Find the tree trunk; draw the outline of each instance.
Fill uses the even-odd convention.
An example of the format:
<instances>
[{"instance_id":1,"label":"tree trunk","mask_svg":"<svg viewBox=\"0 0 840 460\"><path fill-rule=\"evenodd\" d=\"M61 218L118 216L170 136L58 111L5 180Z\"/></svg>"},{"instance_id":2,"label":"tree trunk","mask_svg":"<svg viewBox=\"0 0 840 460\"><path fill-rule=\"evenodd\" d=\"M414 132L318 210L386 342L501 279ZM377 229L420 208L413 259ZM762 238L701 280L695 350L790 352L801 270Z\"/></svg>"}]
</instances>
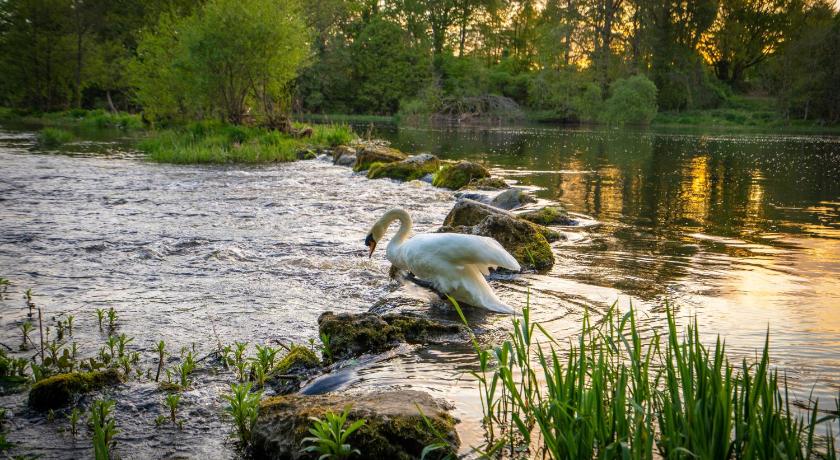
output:
<instances>
[{"instance_id":1,"label":"tree trunk","mask_svg":"<svg viewBox=\"0 0 840 460\"><path fill-rule=\"evenodd\" d=\"M116 114L118 111L114 105L112 99L110 90L106 90L106 96L110 111Z\"/></svg>"}]
</instances>

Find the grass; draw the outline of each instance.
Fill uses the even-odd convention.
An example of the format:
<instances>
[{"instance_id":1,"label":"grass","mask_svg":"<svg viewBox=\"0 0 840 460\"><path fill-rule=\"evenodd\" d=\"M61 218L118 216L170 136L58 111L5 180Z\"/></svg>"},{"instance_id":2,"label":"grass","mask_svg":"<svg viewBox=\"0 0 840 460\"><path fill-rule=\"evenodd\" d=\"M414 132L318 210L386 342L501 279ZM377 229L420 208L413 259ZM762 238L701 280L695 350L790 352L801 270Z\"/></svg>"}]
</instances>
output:
<instances>
[{"instance_id":1,"label":"grass","mask_svg":"<svg viewBox=\"0 0 840 460\"><path fill-rule=\"evenodd\" d=\"M299 158L299 154L311 148L330 147L351 142L356 137L347 125L312 125L312 137L300 139L262 128L235 126L212 122L196 122L183 128L160 131L140 143L139 148L146 152L150 160L163 163L188 164L257 163L294 161Z\"/></svg>"},{"instance_id":2,"label":"grass","mask_svg":"<svg viewBox=\"0 0 840 460\"><path fill-rule=\"evenodd\" d=\"M734 459L786 458L790 459L837 458L831 428L840 415L831 412L822 416L817 401L806 411L807 417L793 413L784 378L771 368L768 341L756 362L743 361L740 365L730 364L720 338L713 347L704 346L695 320L680 334L670 307L667 312L668 331L643 339L633 309L622 315L614 306L596 327L586 314L579 339L567 345L558 343L541 325L530 322L529 309L525 307L522 317L513 320L513 331L502 345L488 352L473 341L480 367L473 375L478 382L487 434L486 456L493 457L526 451L555 459L625 458L630 459L673 458ZM826 429L827 440L823 449L817 449L818 428ZM565 358L560 355L560 349L568 351Z\"/></svg>"},{"instance_id":3,"label":"grass","mask_svg":"<svg viewBox=\"0 0 840 460\"><path fill-rule=\"evenodd\" d=\"M56 127L90 129L111 129L134 130L143 129L144 126L140 115L122 112L114 113L99 109L94 110L76 109L54 112L37 112L4 108L0 108L0 121L25 123L30 124L38 124L43 126Z\"/></svg>"},{"instance_id":4,"label":"grass","mask_svg":"<svg viewBox=\"0 0 840 460\"><path fill-rule=\"evenodd\" d=\"M57 147L73 140L75 137L72 133L62 129L48 127L41 130L37 135L37 143L43 147Z\"/></svg>"}]
</instances>

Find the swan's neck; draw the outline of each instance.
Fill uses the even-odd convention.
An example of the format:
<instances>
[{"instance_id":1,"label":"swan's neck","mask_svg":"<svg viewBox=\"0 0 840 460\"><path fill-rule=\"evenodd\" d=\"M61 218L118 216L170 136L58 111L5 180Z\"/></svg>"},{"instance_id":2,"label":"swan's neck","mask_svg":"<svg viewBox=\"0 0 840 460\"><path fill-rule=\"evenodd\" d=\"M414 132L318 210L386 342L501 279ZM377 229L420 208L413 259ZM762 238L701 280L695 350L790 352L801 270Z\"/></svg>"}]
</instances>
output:
<instances>
[{"instance_id":1,"label":"swan's neck","mask_svg":"<svg viewBox=\"0 0 840 460\"><path fill-rule=\"evenodd\" d=\"M389 242L389 246L396 246L400 245L407 239L412 228L412 221L410 215L405 211L401 209L392 209L385 213L380 220L383 229L386 229L393 221L397 220L400 222L400 226L396 234Z\"/></svg>"}]
</instances>

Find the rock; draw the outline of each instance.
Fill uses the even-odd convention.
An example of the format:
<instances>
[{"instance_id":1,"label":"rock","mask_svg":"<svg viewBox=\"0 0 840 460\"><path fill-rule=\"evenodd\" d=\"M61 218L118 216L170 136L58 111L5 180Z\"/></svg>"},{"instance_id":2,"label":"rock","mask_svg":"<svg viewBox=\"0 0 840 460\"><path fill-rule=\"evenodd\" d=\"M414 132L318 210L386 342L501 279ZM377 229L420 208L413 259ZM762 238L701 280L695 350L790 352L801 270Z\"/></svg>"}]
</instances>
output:
<instances>
[{"instance_id":1,"label":"rock","mask_svg":"<svg viewBox=\"0 0 840 460\"><path fill-rule=\"evenodd\" d=\"M358 158L354 155L348 154L344 154L334 160L334 164L341 166L352 167L356 162Z\"/></svg>"},{"instance_id":2,"label":"rock","mask_svg":"<svg viewBox=\"0 0 840 460\"><path fill-rule=\"evenodd\" d=\"M407 155L400 151L386 146L376 145L365 145L356 155L356 162L354 166L354 171L360 171L369 169L375 163L390 163L405 160Z\"/></svg>"},{"instance_id":3,"label":"rock","mask_svg":"<svg viewBox=\"0 0 840 460\"><path fill-rule=\"evenodd\" d=\"M318 318L319 333L329 335L330 351L335 359L343 359L369 353L383 352L403 342L414 343L429 343L437 341L439 337L450 337L454 334L461 334L463 330L462 326L454 322L434 320L417 315L397 313L381 315L369 312L356 314L344 313L337 314L327 311Z\"/></svg>"},{"instance_id":4,"label":"rock","mask_svg":"<svg viewBox=\"0 0 840 460\"><path fill-rule=\"evenodd\" d=\"M495 197L490 203L491 205L501 209L510 210L520 207L528 203L535 203L537 200L532 196L526 193L523 189L517 188L511 188L506 190Z\"/></svg>"},{"instance_id":5,"label":"rock","mask_svg":"<svg viewBox=\"0 0 840 460\"><path fill-rule=\"evenodd\" d=\"M550 269L554 263L554 256L545 234L553 234L552 238L560 238L559 233L519 218L512 214L471 200L459 200L444 220L444 226L438 231L445 232L472 234L494 238L510 253L514 256L523 268L544 271Z\"/></svg>"},{"instance_id":6,"label":"rock","mask_svg":"<svg viewBox=\"0 0 840 460\"><path fill-rule=\"evenodd\" d=\"M438 170L440 163L437 157L427 153L412 156L403 161L373 165L369 168L367 177L371 179L384 178L389 178L401 181L408 181L420 179L428 174L436 172Z\"/></svg>"},{"instance_id":7,"label":"rock","mask_svg":"<svg viewBox=\"0 0 840 460\"><path fill-rule=\"evenodd\" d=\"M287 394L298 391L301 387L302 383L320 372L322 368L320 358L311 350L303 346L292 345L288 353L283 357L267 380L268 384L275 390L277 394Z\"/></svg>"},{"instance_id":8,"label":"rock","mask_svg":"<svg viewBox=\"0 0 840 460\"><path fill-rule=\"evenodd\" d=\"M449 213L444 220L443 225L447 227L474 226L483 221L485 217L492 215L497 215L506 216L513 219L524 220L515 214L506 211L471 199L463 198L458 201ZM559 240L563 237L557 232L544 226L530 223L534 228L538 232L550 243Z\"/></svg>"},{"instance_id":9,"label":"rock","mask_svg":"<svg viewBox=\"0 0 840 460\"><path fill-rule=\"evenodd\" d=\"M490 176L489 171L483 166L477 163L466 161L461 161L456 164L445 166L438 171L433 181L434 186L442 187L457 190L469 184L472 180L485 178Z\"/></svg>"},{"instance_id":10,"label":"rock","mask_svg":"<svg viewBox=\"0 0 840 460\"><path fill-rule=\"evenodd\" d=\"M412 390L400 390L359 395L332 394L320 395L291 395L268 398L261 403L258 416L252 430L251 442L255 458L278 459L293 459L316 458L316 455L301 452L303 438L310 436L311 417L323 418L327 412L340 413L349 406L348 425L363 418L366 423L349 437L346 442L362 453L357 458L406 460L420 458L425 447L439 441L426 424L423 417L446 439L446 447L435 451L425 457L437 459L456 454L460 442L455 427L456 420L449 415L445 407L423 392Z\"/></svg>"},{"instance_id":11,"label":"rock","mask_svg":"<svg viewBox=\"0 0 840 460\"><path fill-rule=\"evenodd\" d=\"M518 216L534 223L542 225L575 225L576 221L570 217L566 211L559 207L553 206L547 206L540 209L526 212L519 214Z\"/></svg>"},{"instance_id":12,"label":"rock","mask_svg":"<svg viewBox=\"0 0 840 460\"><path fill-rule=\"evenodd\" d=\"M35 383L30 390L28 402L30 406L37 410L55 409L70 404L76 395L100 389L104 387L121 383L122 379L117 370L110 369L105 371L77 372L59 374L46 378Z\"/></svg>"},{"instance_id":13,"label":"rock","mask_svg":"<svg viewBox=\"0 0 840 460\"><path fill-rule=\"evenodd\" d=\"M297 152L296 156L298 160L309 160L317 158L318 155L314 150L306 148L308 149L304 149Z\"/></svg>"},{"instance_id":14,"label":"rock","mask_svg":"<svg viewBox=\"0 0 840 460\"><path fill-rule=\"evenodd\" d=\"M357 154L357 149L344 145L339 145L332 150L332 155L334 160L338 160L340 157L345 155L354 156Z\"/></svg>"},{"instance_id":15,"label":"rock","mask_svg":"<svg viewBox=\"0 0 840 460\"><path fill-rule=\"evenodd\" d=\"M476 180L472 180L468 185L463 188L466 190L482 190L487 191L509 189L510 185L502 179L497 177L486 177Z\"/></svg>"}]
</instances>

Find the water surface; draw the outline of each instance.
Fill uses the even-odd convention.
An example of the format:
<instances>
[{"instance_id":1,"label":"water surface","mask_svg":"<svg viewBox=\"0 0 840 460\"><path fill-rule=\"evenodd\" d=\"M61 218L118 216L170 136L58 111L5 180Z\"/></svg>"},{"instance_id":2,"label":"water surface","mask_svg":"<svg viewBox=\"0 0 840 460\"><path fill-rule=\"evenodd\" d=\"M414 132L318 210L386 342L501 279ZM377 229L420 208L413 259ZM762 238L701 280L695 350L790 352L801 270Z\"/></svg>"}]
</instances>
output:
<instances>
[{"instance_id":1,"label":"water surface","mask_svg":"<svg viewBox=\"0 0 840 460\"><path fill-rule=\"evenodd\" d=\"M323 310L363 312L391 288L384 254L368 259L362 241L372 222L386 209L397 204L412 212L418 232L435 230L455 201L452 193L423 184L373 181L321 160L255 167L151 165L132 152L126 139L74 143L58 152L41 152L29 131L0 131L0 275L16 283L1 302L0 341L14 348L21 339L17 326L26 314L21 292L31 286L49 317L74 314L81 353L94 353L103 342L93 309L115 307L120 314L119 331L136 338L130 347L143 353L143 366L154 367L152 344L163 338L176 356L180 346L194 347L200 357L233 340L255 343L306 342L317 337L316 319ZM533 128L463 131L378 128L378 133L406 151L430 151L444 157L483 160L499 175L533 189L538 197L561 204L595 225L561 228L567 239L554 245L557 262L549 274L523 276L513 282L493 282L503 299L521 307L530 287L534 317L560 338L573 336L587 307L597 316L615 302L640 309L646 334L663 327L665 302L675 306L682 321L695 316L709 338L722 333L732 357L753 356L769 329L774 364L786 370L797 399L837 397L840 386L840 138L769 135L686 134ZM184 398L185 429L155 428L153 419L165 411L153 384L132 384L118 389L119 455L126 459L173 455L235 457L219 395L233 378L228 373L204 371ZM478 395L466 372L475 366L469 348L405 347L373 362L363 364L343 376L339 391L364 391L374 388L416 388L453 402L465 446L480 444ZM27 410L19 396L3 396L0 403L16 414L8 437L24 452L59 458L84 456L90 443L85 433L74 443L61 419L51 424ZM486 320L504 330L509 318L494 316Z\"/></svg>"}]
</instances>

